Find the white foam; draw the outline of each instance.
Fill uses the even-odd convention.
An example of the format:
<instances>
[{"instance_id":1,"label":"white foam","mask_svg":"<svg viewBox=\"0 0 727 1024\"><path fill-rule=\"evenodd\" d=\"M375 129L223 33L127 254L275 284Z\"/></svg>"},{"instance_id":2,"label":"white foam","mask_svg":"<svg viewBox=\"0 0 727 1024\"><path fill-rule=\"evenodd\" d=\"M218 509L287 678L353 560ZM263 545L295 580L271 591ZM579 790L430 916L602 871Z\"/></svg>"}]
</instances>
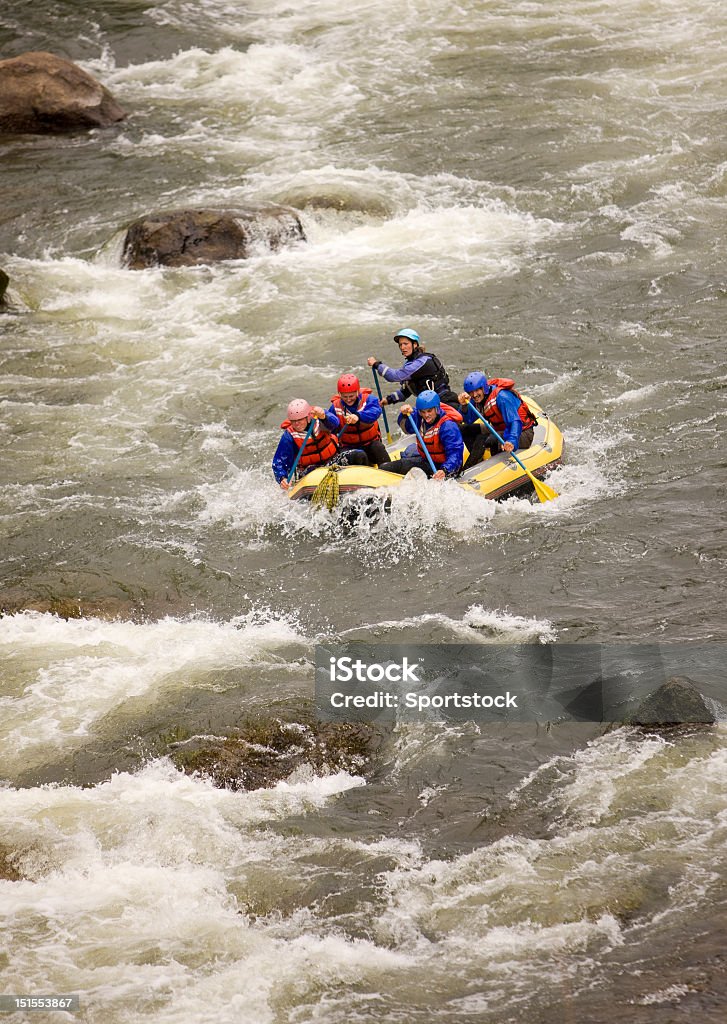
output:
<instances>
[{"instance_id":1,"label":"white foam","mask_svg":"<svg viewBox=\"0 0 727 1024\"><path fill-rule=\"evenodd\" d=\"M328 534L332 519L325 509L319 509L303 501L290 501L276 484L269 466L246 471L231 469L220 482L212 484L202 484L197 491L204 504L198 516L202 525L224 523L241 532L242 536L258 543L274 543L275 532L293 535L300 532L317 538Z\"/></svg>"},{"instance_id":2,"label":"white foam","mask_svg":"<svg viewBox=\"0 0 727 1024\"><path fill-rule=\"evenodd\" d=\"M229 118L231 111L241 109L248 118L257 117L269 122L276 117L303 115L313 130L317 117L325 124L327 117L358 102L362 95L336 63L322 59L319 50L294 44L274 43L270 44L253 44L244 50L225 47L211 53L197 48L180 52L168 59L130 65L112 72L106 77L111 87L130 100L149 99L180 102L196 111L202 102L208 111L217 107Z\"/></svg>"},{"instance_id":3,"label":"white foam","mask_svg":"<svg viewBox=\"0 0 727 1024\"><path fill-rule=\"evenodd\" d=\"M84 742L110 711L121 709L135 698L149 706L183 688L214 686L214 673L223 669L254 670L254 666L267 666L273 670L291 671L288 661L275 655L278 649L306 643L290 620L266 611L223 623L197 618L181 620L166 618L154 623L107 622L92 618L66 621L49 614L27 612L0 618L0 650L15 657L8 675L13 695L1 698L3 742L8 770L37 765Z\"/></svg>"},{"instance_id":4,"label":"white foam","mask_svg":"<svg viewBox=\"0 0 727 1024\"><path fill-rule=\"evenodd\" d=\"M673 229L653 224L646 220L637 222L622 230L621 237L625 240L634 241L652 250L655 257L664 258L670 255L673 250L672 242L677 241L681 235Z\"/></svg>"},{"instance_id":5,"label":"white foam","mask_svg":"<svg viewBox=\"0 0 727 1024\"><path fill-rule=\"evenodd\" d=\"M554 374L552 382L544 382L540 380L536 383L523 384L522 388L523 392L539 400L544 396L567 395L570 389L578 385L578 380L582 375L582 370L568 370ZM533 377L540 375L554 373L550 368L536 368L528 367L528 376Z\"/></svg>"},{"instance_id":6,"label":"white foam","mask_svg":"<svg viewBox=\"0 0 727 1024\"><path fill-rule=\"evenodd\" d=\"M230 470L219 483L203 485L197 490L204 504L199 514L202 524L224 523L239 531L243 542L249 545L272 544L282 535L293 539L299 535L326 539L332 550L345 549L367 567L379 565L383 558L390 564L411 558L426 538L443 529L461 536L469 535L472 530L484 527L495 514L495 505L474 494L464 492L452 481L440 484L406 479L399 487L377 493L375 500L382 503L388 497L391 502L391 510L373 518L361 515L351 524L346 512L368 501L367 496L345 500L341 507L332 512L312 506L308 501L289 501L275 483L271 472L267 468L255 470ZM413 536L409 526L415 517L418 524L417 535Z\"/></svg>"},{"instance_id":7,"label":"white foam","mask_svg":"<svg viewBox=\"0 0 727 1024\"><path fill-rule=\"evenodd\" d=\"M645 804L650 806L653 824L678 826L686 847L693 841L697 860L708 849L704 837L727 820L727 800L721 782L727 762L727 749L721 741L714 750L711 737L683 763L682 748L657 734L646 734L624 727L589 741L586 746L567 757L557 756L541 765L521 782L510 795L513 802L518 803L534 784L538 789L538 800L564 817L570 826L582 827L642 815ZM542 781L550 790L546 798L542 797L539 786Z\"/></svg>"},{"instance_id":8,"label":"white foam","mask_svg":"<svg viewBox=\"0 0 727 1024\"><path fill-rule=\"evenodd\" d=\"M95 788L58 787L0 791L0 841L18 851L21 868L33 881L0 882L2 932L13 948L12 962L3 979L38 990L45 985L58 992L81 992L84 1008L131 1017L154 1008L154 1019L200 1019L203 1003L217 1002L216 1019L254 1022L269 1019L275 994L284 979L296 986L311 984L311 961L318 963L315 984L337 981L346 984L365 973L405 965L402 955L366 943L310 934L310 915L293 916L281 931L278 915L254 922L247 916L245 898L254 905L269 899L270 885L280 896L281 884L304 886L308 879L295 860L311 854L311 840L279 837L256 827L263 822L311 812L363 781L343 774L257 793L235 793L183 775L161 761L133 776L122 774ZM235 1017L224 1016L232 1004Z\"/></svg>"},{"instance_id":9,"label":"white foam","mask_svg":"<svg viewBox=\"0 0 727 1024\"><path fill-rule=\"evenodd\" d=\"M627 782L637 776L643 766L660 754L665 742L658 736L646 737L640 742L633 742L628 729L624 729L590 742L584 749L576 751L572 758L574 771L569 782L557 792L556 801L569 817L585 824L598 821L608 814Z\"/></svg>"},{"instance_id":10,"label":"white foam","mask_svg":"<svg viewBox=\"0 0 727 1024\"><path fill-rule=\"evenodd\" d=\"M559 230L557 224L506 208L503 204L484 202L478 206L452 205L446 201L436 208L421 206L389 219L357 227L342 235L325 240L301 254L305 268L328 277L345 260L347 276L357 283L369 283L374 267L379 289L398 294L421 294L424 286L428 293L444 294L481 281L483 277L497 277L515 272L530 256L530 249ZM285 263L295 262L291 254L281 256Z\"/></svg>"},{"instance_id":11,"label":"white foam","mask_svg":"<svg viewBox=\"0 0 727 1024\"><path fill-rule=\"evenodd\" d=\"M555 629L550 621L511 614L507 611L486 610L481 604L474 604L468 608L460 620L443 613L427 613L396 620L387 620L360 626L340 633L342 638L353 639L360 633L366 635L373 631L379 641L386 633L395 634L401 638L410 632L413 639L425 633L428 638L435 634L442 643L452 642L485 643L500 642L504 643L537 641L546 642L555 639Z\"/></svg>"},{"instance_id":12,"label":"white foam","mask_svg":"<svg viewBox=\"0 0 727 1024\"><path fill-rule=\"evenodd\" d=\"M618 405L624 402L637 404L645 399L649 399L663 389L664 385L660 384L650 384L637 388L629 389L618 396L604 399L606 404Z\"/></svg>"},{"instance_id":13,"label":"white foam","mask_svg":"<svg viewBox=\"0 0 727 1024\"><path fill-rule=\"evenodd\" d=\"M477 604L470 607L465 614L463 621L465 625L473 629L488 631L494 635L505 638L509 641L514 640L525 642L536 639L543 643L553 641L556 636L553 624L546 619L530 618L505 612L497 612L486 609Z\"/></svg>"},{"instance_id":14,"label":"white foam","mask_svg":"<svg viewBox=\"0 0 727 1024\"><path fill-rule=\"evenodd\" d=\"M587 883L588 867L582 867L577 858L582 852L580 842L535 841L509 837L450 861L434 860L389 871L385 877L389 897L387 910L378 921L378 936L412 952L421 946L423 932L437 943L440 953L457 962L466 961L471 969L480 964L489 975L495 965L498 975L502 970L518 985L527 984L527 962L531 960L534 973L542 969L545 962L567 951L582 953L589 948L607 948L622 942L621 930L613 916L606 911L594 919L572 914L568 902L580 899L578 889ZM618 882L615 876L609 879L610 887Z\"/></svg>"},{"instance_id":15,"label":"white foam","mask_svg":"<svg viewBox=\"0 0 727 1024\"><path fill-rule=\"evenodd\" d=\"M637 1000L638 1004L647 1006L668 1003L676 1005L681 1001L682 997L697 990L683 984L674 984L667 987L648 994Z\"/></svg>"}]
</instances>

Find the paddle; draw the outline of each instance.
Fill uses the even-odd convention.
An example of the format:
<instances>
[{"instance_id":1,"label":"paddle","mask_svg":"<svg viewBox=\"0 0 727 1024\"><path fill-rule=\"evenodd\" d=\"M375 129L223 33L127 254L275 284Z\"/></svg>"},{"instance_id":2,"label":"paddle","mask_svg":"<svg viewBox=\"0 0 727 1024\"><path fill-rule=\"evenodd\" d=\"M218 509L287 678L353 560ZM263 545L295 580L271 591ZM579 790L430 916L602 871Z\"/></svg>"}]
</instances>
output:
<instances>
[{"instance_id":1,"label":"paddle","mask_svg":"<svg viewBox=\"0 0 727 1024\"><path fill-rule=\"evenodd\" d=\"M339 419L342 418L344 419L343 425L337 434L337 438L340 440L343 434L349 425L344 418L346 414L351 412L351 410L347 408L343 402L342 403L343 410Z\"/></svg>"},{"instance_id":2,"label":"paddle","mask_svg":"<svg viewBox=\"0 0 727 1024\"><path fill-rule=\"evenodd\" d=\"M385 409L385 408L382 404L382 413L387 435L387 439L390 445L393 443L391 434ZM383 399L382 392L378 375L374 367L372 367L372 372L376 386L380 403Z\"/></svg>"},{"instance_id":3,"label":"paddle","mask_svg":"<svg viewBox=\"0 0 727 1024\"><path fill-rule=\"evenodd\" d=\"M312 418L307 430L304 440L298 451L297 455L287 478L287 482L290 483L295 473L299 461L306 445L315 427L316 419Z\"/></svg>"},{"instance_id":4,"label":"paddle","mask_svg":"<svg viewBox=\"0 0 727 1024\"><path fill-rule=\"evenodd\" d=\"M513 450L508 454L512 457L528 476L533 484L539 500L543 503L558 497L558 493L547 485L537 479L525 466ZM503 446L505 442L499 434L478 410L470 400L467 405L485 425Z\"/></svg>"},{"instance_id":5,"label":"paddle","mask_svg":"<svg viewBox=\"0 0 727 1024\"><path fill-rule=\"evenodd\" d=\"M412 415L409 413L408 418L409 422L413 429L418 439L420 445L425 454L434 475L438 471L429 452L423 440L420 432Z\"/></svg>"}]
</instances>

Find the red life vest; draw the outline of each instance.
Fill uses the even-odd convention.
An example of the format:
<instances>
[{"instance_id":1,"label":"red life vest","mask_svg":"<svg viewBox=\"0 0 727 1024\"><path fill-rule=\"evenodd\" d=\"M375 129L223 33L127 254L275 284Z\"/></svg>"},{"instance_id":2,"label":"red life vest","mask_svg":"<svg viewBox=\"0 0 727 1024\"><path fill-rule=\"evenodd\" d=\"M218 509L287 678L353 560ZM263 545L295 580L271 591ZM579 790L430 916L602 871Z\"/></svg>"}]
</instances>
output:
<instances>
[{"instance_id":1,"label":"red life vest","mask_svg":"<svg viewBox=\"0 0 727 1024\"><path fill-rule=\"evenodd\" d=\"M334 456L338 450L338 441L335 435L322 429L320 422L316 418L315 427L308 440L297 465L303 468L324 463ZM285 420L281 425L281 429L286 430L293 439L298 449L303 445L307 431L301 432L293 430L290 420Z\"/></svg>"},{"instance_id":2,"label":"red life vest","mask_svg":"<svg viewBox=\"0 0 727 1024\"><path fill-rule=\"evenodd\" d=\"M363 446L381 438L381 434L378 422L365 423L359 419L358 423L348 425L339 437L340 443L345 446ZM361 389L360 399L357 406L353 408L344 405L339 394L332 396L331 401L343 425L345 413L354 413L359 414L366 404L368 398L372 393L372 389Z\"/></svg>"},{"instance_id":3,"label":"red life vest","mask_svg":"<svg viewBox=\"0 0 727 1024\"><path fill-rule=\"evenodd\" d=\"M502 433L506 425L501 413L497 405L497 397L501 390L508 390L520 399L520 404L518 410L518 415L522 423L522 429L525 430L536 425L537 421L527 405L522 399L519 393L515 388L513 380L504 378L489 378L489 384L493 387L484 403L482 412L485 417L499 433Z\"/></svg>"},{"instance_id":4,"label":"red life vest","mask_svg":"<svg viewBox=\"0 0 727 1024\"><path fill-rule=\"evenodd\" d=\"M441 466L445 463L447 456L439 434L441 425L448 420L458 425L464 421L462 415L446 403L441 403L442 414L433 424L428 426L420 416L419 429L426 448L435 465ZM426 459L426 454L417 438L417 446L422 457Z\"/></svg>"}]
</instances>

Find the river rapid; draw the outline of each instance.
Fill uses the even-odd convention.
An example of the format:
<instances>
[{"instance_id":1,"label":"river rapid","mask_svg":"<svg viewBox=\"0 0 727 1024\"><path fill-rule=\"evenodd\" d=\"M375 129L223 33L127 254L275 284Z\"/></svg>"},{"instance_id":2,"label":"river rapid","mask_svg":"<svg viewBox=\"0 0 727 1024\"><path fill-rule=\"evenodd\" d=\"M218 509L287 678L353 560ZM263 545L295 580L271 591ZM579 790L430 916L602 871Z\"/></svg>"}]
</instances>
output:
<instances>
[{"instance_id":1,"label":"river rapid","mask_svg":"<svg viewBox=\"0 0 727 1024\"><path fill-rule=\"evenodd\" d=\"M0 138L0 266L10 275L9 310L0 314L2 566L0 636L0 988L7 993L80 993L78 1020L102 1024L464 1023L725 1021L727 906L727 730L662 735L627 728L402 724L388 731L372 776L301 769L274 788L235 793L178 771L166 755L187 736L228 733L251 715L307 706L316 643L724 642L726 313L727 245L727 13L708 0L513 2L282 0L5 1L0 12L0 56L47 49L81 63L132 115L114 130L78 135ZM567 457L549 479L558 501L490 503L453 485L402 485L387 516L353 522L282 500L269 466L290 397L326 402L341 370L366 372L369 354L395 363L394 330L414 326L459 383L470 369L513 378L564 430ZM152 209L240 204L249 200L288 203L300 211L307 242L216 266L131 272L120 265L124 226Z\"/></svg>"}]
</instances>

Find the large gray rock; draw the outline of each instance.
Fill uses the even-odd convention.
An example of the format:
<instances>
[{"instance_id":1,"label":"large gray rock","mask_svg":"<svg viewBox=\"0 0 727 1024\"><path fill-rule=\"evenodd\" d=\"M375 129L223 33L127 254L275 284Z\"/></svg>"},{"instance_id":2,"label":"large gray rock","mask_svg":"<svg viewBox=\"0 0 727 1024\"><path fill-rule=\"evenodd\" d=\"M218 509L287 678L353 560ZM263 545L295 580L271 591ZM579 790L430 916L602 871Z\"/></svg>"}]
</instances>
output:
<instances>
[{"instance_id":1,"label":"large gray rock","mask_svg":"<svg viewBox=\"0 0 727 1024\"><path fill-rule=\"evenodd\" d=\"M25 53L17 57L0 61L0 132L41 134L79 131L107 127L124 119L127 115L108 90L90 75L71 62L50 53L40 51Z\"/></svg>"},{"instance_id":2,"label":"large gray rock","mask_svg":"<svg viewBox=\"0 0 727 1024\"><path fill-rule=\"evenodd\" d=\"M716 716L705 699L692 681L684 677L674 677L663 684L645 699L629 719L629 724L643 726L648 728L698 724L715 724Z\"/></svg>"},{"instance_id":3,"label":"large gray rock","mask_svg":"<svg viewBox=\"0 0 727 1024\"><path fill-rule=\"evenodd\" d=\"M261 248L275 252L285 245L306 239L299 216L292 208L270 204L231 210L202 209L180 210L149 214L129 225L124 243L123 261L131 270L157 266L179 267L211 263L226 260L246 258Z\"/></svg>"}]
</instances>

